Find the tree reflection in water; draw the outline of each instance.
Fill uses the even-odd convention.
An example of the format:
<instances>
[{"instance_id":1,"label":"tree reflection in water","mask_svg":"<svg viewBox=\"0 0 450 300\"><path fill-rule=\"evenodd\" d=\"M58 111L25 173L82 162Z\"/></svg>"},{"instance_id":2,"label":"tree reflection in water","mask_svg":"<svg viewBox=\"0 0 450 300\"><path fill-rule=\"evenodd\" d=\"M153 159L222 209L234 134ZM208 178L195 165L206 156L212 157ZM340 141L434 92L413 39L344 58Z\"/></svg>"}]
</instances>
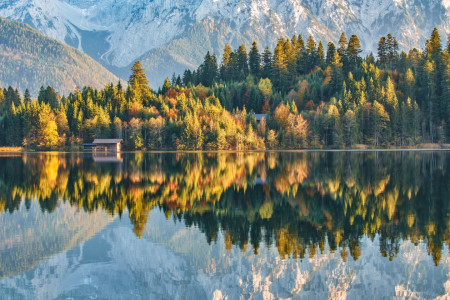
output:
<instances>
[{"instance_id":1,"label":"tree reflection in water","mask_svg":"<svg viewBox=\"0 0 450 300\"><path fill-rule=\"evenodd\" d=\"M256 254L262 243L276 246L281 257L301 259L323 253L327 244L331 251L339 251L345 262L350 254L356 261L361 254L360 241L364 235L372 239L379 238L381 255L392 260L398 252L402 240L411 240L414 244L425 243L436 265L440 263L444 244L450 244L450 195L448 154L444 152L400 152L314 152L292 153L213 153L206 154L186 153L171 154L151 153L118 154L94 157L86 154L28 154L12 157L0 156L0 211L6 213L16 211L22 202L29 208L31 201L38 201L42 212L53 212L60 201L67 202L81 210L91 212L102 209L112 215L121 215L126 211L133 223L135 233L139 238L143 234L151 211L155 209L163 210L167 218L182 222L188 227L197 226L205 235L209 244L216 241L221 230L228 250L235 246L245 250L250 243Z\"/></svg>"}]
</instances>

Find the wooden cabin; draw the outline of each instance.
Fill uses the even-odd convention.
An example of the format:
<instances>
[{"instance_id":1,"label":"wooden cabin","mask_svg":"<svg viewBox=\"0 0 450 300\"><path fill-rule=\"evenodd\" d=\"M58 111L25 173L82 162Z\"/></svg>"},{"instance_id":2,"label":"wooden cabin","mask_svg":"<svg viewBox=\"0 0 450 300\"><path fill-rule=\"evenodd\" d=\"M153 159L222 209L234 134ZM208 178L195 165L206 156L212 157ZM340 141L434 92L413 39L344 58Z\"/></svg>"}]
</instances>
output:
<instances>
[{"instance_id":1,"label":"wooden cabin","mask_svg":"<svg viewBox=\"0 0 450 300\"><path fill-rule=\"evenodd\" d=\"M107 151L116 152L121 151L121 145L123 144L123 140L119 139L96 139L91 143L89 143L83 144L84 148L84 151Z\"/></svg>"},{"instance_id":2,"label":"wooden cabin","mask_svg":"<svg viewBox=\"0 0 450 300\"><path fill-rule=\"evenodd\" d=\"M254 114L254 116L258 124L259 124L262 119L262 118L267 119L267 114Z\"/></svg>"}]
</instances>

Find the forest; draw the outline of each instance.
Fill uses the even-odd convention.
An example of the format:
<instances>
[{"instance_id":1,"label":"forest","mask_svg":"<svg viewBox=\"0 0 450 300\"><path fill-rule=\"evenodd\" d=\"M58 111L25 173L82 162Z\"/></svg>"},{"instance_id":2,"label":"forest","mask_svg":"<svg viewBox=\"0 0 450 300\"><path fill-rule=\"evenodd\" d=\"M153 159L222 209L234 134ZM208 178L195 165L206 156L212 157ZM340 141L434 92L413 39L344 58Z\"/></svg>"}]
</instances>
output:
<instances>
[{"instance_id":1,"label":"forest","mask_svg":"<svg viewBox=\"0 0 450 300\"><path fill-rule=\"evenodd\" d=\"M53 87L40 87L37 99L32 99L27 89L22 97L12 86L0 90L0 146L21 147L28 150L78 149L83 142L91 142L96 138L122 138L127 150L235 150L278 149L338 149L367 147L376 148L405 148L428 144L446 147L450 129L447 125L450 115L450 38L444 46L436 28L422 51L415 49L400 52L397 40L391 34L380 39L376 56L371 53L363 57L361 44L356 34L348 38L343 32L337 45L330 42L325 46L310 36L305 42L300 34L289 39L280 38L273 52L267 47L261 52L255 42L248 52L244 44L233 51L227 43L220 63L215 54L206 53L204 61L197 70L188 70L165 80L164 85L157 90L152 90L139 60L134 65L128 83L109 84L99 91L90 86L78 88L67 95L59 95ZM258 121L254 114L264 114Z\"/></svg>"},{"instance_id":2,"label":"forest","mask_svg":"<svg viewBox=\"0 0 450 300\"><path fill-rule=\"evenodd\" d=\"M86 54L78 50L46 36L27 24L0 17L0 86L12 85L20 91L24 91L27 87L33 96L37 96L40 85L50 85L62 93L70 93L75 86L90 84L97 87L102 87L109 82L119 80L116 76L109 72L100 64Z\"/></svg>"}]
</instances>

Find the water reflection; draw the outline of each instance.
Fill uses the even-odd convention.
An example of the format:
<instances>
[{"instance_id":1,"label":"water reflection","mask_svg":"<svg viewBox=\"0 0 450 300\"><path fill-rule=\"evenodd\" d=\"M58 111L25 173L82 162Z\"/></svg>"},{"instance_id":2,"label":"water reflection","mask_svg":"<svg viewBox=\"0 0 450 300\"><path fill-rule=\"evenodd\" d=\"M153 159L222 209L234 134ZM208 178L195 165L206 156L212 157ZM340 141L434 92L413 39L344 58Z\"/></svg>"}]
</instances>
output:
<instances>
[{"instance_id":1,"label":"water reflection","mask_svg":"<svg viewBox=\"0 0 450 300\"><path fill-rule=\"evenodd\" d=\"M275 246L281 258L310 259L324 252L325 248L340 255L345 262L351 256L356 262L362 254L361 240L366 239L377 240L381 256L395 260L402 240L408 240L417 245L423 242L437 267L445 254L443 248L450 243L449 161L447 152L316 152L308 153L173 154L145 153L95 156L82 154L33 154L11 157L0 157L0 211L4 212L2 218L8 223L8 215L19 209L22 202L28 209L33 201L37 201L42 212L53 213L62 203L89 213L104 211L113 216L122 216L126 211L132 223L134 233L139 237L144 235L151 210L162 210L167 218L190 227L198 227L210 245L218 240L219 233L223 234L225 247L228 252L236 245L245 253L250 246L255 254L261 251L261 247Z\"/></svg>"}]
</instances>

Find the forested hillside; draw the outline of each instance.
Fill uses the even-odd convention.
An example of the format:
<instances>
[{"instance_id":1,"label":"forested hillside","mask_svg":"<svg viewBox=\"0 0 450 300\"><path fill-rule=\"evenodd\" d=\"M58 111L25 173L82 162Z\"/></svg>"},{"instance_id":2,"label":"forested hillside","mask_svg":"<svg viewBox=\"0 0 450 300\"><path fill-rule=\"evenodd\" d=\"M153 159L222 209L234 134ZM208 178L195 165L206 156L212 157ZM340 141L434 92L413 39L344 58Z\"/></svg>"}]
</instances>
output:
<instances>
[{"instance_id":1,"label":"forested hillside","mask_svg":"<svg viewBox=\"0 0 450 300\"><path fill-rule=\"evenodd\" d=\"M98 138L123 138L128 149L224 150L352 148L361 144L377 148L417 146L422 143L445 144L449 136L450 100L450 59L449 46L443 47L439 32L435 28L422 51L415 49L400 53L396 38L390 35L380 38L377 55L359 56L362 51L358 36L352 35L349 39L342 33L338 45L317 43L310 37L305 41L301 35L288 39L280 38L273 53L268 47L261 52L255 42L248 52L244 45L233 51L227 43L220 63L214 54L207 53L202 65L195 71L187 70L182 74L166 80L163 87L157 92L151 90L140 60L133 67L128 86L110 84L100 90L87 86L62 97L50 87L40 89L37 102L26 95L22 97L12 88L0 90L0 113L1 117L0 144L11 146L22 145L31 149L54 149L77 145ZM254 113L266 114L258 123Z\"/></svg>"},{"instance_id":2,"label":"forested hillside","mask_svg":"<svg viewBox=\"0 0 450 300\"><path fill-rule=\"evenodd\" d=\"M87 55L54 39L49 38L27 25L16 21L0 18L0 86L12 86L22 92L27 88L36 96L40 87L49 85L59 92L67 94L79 86L91 85L97 87L102 87L108 83L117 82L118 78L111 73Z\"/></svg>"}]
</instances>

